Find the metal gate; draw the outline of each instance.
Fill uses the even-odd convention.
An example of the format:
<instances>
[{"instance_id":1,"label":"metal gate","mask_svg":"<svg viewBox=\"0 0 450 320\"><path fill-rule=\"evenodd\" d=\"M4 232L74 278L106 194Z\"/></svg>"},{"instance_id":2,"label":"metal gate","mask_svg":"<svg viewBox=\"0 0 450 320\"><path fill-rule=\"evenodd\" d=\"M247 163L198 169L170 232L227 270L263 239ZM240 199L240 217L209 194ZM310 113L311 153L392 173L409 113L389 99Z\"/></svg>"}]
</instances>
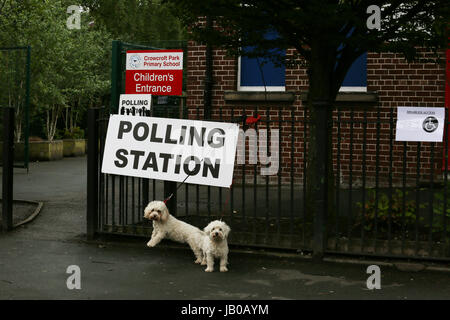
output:
<instances>
[{"instance_id":1,"label":"metal gate","mask_svg":"<svg viewBox=\"0 0 450 320\"><path fill-rule=\"evenodd\" d=\"M371 112L364 110L335 110L333 130L334 141L335 203L335 212L331 219L327 233L327 252L387 257L450 260L450 198L448 146L448 130L444 130L443 142L395 142L396 110L392 108L383 110L379 107ZM448 129L448 109L445 121L441 125Z\"/></svg>"},{"instance_id":2,"label":"metal gate","mask_svg":"<svg viewBox=\"0 0 450 320\"><path fill-rule=\"evenodd\" d=\"M229 240L230 244L305 250L310 250L312 237L311 228L313 218L307 215L303 200L305 192L303 187L305 164L305 158L294 158L294 151L287 159L280 159L277 165L281 168L276 175L261 175L262 164L237 164L231 189L217 187L183 184L168 204L170 212L178 218L202 228L214 219L223 219L233 228ZM149 237L152 231L150 222L143 219L143 210L150 200L163 200L176 188L177 184L155 180L121 176L100 173L98 177L98 232L102 233L135 235ZM288 143L293 145L301 139L307 130L302 120L294 119L294 111L289 111L289 120L271 120L269 115L271 108L261 108L255 111L264 119L251 128L252 136L246 136L247 146L238 144L238 155L248 153L248 141L253 137L264 142L267 149L275 148L279 151L284 140L289 139ZM96 159L101 162L107 123L108 111L90 110L92 114L97 113L96 126L99 130L100 148ZM215 121L229 121L219 113ZM239 122L242 117L232 112L231 117ZM299 123L305 128L301 133L297 131ZM270 139L262 139L259 135L266 135ZM183 117L187 116L187 112L182 112ZM166 109L167 116L171 109ZM190 119L201 119L194 116ZM271 134L277 131L277 135Z\"/></svg>"},{"instance_id":3,"label":"metal gate","mask_svg":"<svg viewBox=\"0 0 450 320\"><path fill-rule=\"evenodd\" d=\"M325 165L333 166L334 180L327 194L333 205L326 218L320 215L312 216L307 209L307 164L310 118L306 109L283 106L270 106L241 109L232 105L212 111L212 121L231 121L241 123L242 135L240 141L232 188L228 189L214 187L184 184L169 202L169 209L176 217L201 228L214 219L224 219L231 227L230 244L311 251L324 239L322 251L326 253L437 260L450 260L450 207L447 201L450 190L448 183L448 134L446 129L443 143L426 143L396 142L394 138L396 117L394 108L384 109L376 105L369 108L330 108L332 123L328 124L332 140L332 162ZM99 173L108 118L111 110L89 109L88 184L88 236L98 233L129 235L151 237L151 224L143 218L143 210L149 201L165 199L176 187L176 183ZM202 113L199 107L186 107L184 97L177 97L173 104L153 108L158 116L201 119ZM120 53L113 57L113 85L111 106L117 106L118 94L123 91L124 84L119 71L123 71L123 57L126 48L137 48L127 44L116 43L113 49ZM267 157L277 153L276 171L268 175L262 173L271 163L260 161L260 152ZM245 115L261 115L261 120L252 125L244 124ZM258 146L257 155L251 153L248 146L256 141Z\"/></svg>"}]
</instances>

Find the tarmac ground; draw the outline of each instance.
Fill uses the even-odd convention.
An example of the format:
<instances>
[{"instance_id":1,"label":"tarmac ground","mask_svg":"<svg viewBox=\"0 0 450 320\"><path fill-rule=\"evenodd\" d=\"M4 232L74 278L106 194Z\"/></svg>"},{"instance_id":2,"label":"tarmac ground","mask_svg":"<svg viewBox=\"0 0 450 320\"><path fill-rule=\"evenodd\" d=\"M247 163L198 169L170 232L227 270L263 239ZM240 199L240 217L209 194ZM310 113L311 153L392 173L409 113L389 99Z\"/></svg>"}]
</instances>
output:
<instances>
[{"instance_id":1,"label":"tarmac ground","mask_svg":"<svg viewBox=\"0 0 450 320\"><path fill-rule=\"evenodd\" d=\"M186 245L175 245L168 240L152 249L146 247L146 239L101 239L91 242L86 241L86 158L66 158L60 161L32 163L28 174L24 169L14 169L14 198L45 202L37 219L10 232L0 234L0 299L209 299L423 299L450 299L450 277L448 272L425 270L419 272L407 267L405 271L380 263L381 277L381 289L368 290L367 285L369 263L353 264L326 261L318 262L313 260L275 253L271 254L254 254L232 247L229 256L229 273L218 272L206 273L204 267L194 264L194 257ZM72 280L69 266L79 266L81 289L68 289L67 283Z\"/></svg>"}]
</instances>

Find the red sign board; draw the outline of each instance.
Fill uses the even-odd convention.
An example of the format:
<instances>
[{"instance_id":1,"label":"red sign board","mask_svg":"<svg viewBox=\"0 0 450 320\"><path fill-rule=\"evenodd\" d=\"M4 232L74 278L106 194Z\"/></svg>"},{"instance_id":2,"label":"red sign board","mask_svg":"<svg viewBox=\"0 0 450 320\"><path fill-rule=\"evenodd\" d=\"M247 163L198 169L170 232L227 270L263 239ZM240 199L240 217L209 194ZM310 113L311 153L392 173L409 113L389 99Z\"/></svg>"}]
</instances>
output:
<instances>
[{"instance_id":1,"label":"red sign board","mask_svg":"<svg viewBox=\"0 0 450 320\"><path fill-rule=\"evenodd\" d=\"M127 50L125 94L148 94L164 96L173 95L182 95L183 56L183 50Z\"/></svg>"}]
</instances>

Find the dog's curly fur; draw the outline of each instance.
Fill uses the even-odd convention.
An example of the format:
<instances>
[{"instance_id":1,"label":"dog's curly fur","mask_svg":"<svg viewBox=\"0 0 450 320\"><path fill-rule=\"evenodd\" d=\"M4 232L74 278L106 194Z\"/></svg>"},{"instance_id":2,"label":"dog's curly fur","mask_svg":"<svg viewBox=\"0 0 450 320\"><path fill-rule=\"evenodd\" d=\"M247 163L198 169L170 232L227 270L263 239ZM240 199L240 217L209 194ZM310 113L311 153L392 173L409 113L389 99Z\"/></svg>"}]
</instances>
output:
<instances>
[{"instance_id":1,"label":"dog's curly fur","mask_svg":"<svg viewBox=\"0 0 450 320\"><path fill-rule=\"evenodd\" d=\"M202 261L202 265L207 265L206 272L212 272L214 269L214 258L220 258L220 271L224 272L228 271L227 267L228 261L228 253L229 251L227 241L228 235L230 231L230 227L224 222L219 220L216 220L209 223L204 229L205 235L202 242L202 253L203 257Z\"/></svg>"},{"instance_id":2,"label":"dog's curly fur","mask_svg":"<svg viewBox=\"0 0 450 320\"><path fill-rule=\"evenodd\" d=\"M203 256L201 246L203 239L205 236L205 232L187 223L177 219L170 214L164 202L162 201L151 201L144 210L144 218L148 219L153 221L153 230L151 238L147 245L149 247L155 247L162 239L167 238L174 241L188 244L194 253L196 258L195 263L199 264L203 261Z\"/></svg>"}]
</instances>

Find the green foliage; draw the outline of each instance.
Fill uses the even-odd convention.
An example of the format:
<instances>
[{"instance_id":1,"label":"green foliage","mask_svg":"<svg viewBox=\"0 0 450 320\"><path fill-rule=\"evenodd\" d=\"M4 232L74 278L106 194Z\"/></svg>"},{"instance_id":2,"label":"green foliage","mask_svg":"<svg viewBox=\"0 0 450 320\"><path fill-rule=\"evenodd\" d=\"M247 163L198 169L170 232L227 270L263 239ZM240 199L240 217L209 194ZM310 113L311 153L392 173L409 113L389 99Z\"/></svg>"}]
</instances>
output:
<instances>
[{"instance_id":1,"label":"green foliage","mask_svg":"<svg viewBox=\"0 0 450 320\"><path fill-rule=\"evenodd\" d=\"M361 202L357 202L358 212L357 226L364 225L365 231L373 231L376 221L378 230L387 231L390 222L392 232L400 231L404 228L415 227L417 222L421 230L429 230L431 227L433 233L439 233L444 231L444 224L447 232L450 232L450 187L446 192L442 189L428 190L430 189L421 189L417 191L426 194L424 191L433 192L432 198L420 199L419 208L419 215L417 212L417 202L413 199L408 199L409 192L403 193L401 189L396 189L389 200L389 194L378 192L378 201L375 188L368 190L368 197L364 204ZM431 202L432 199L432 216L430 212ZM444 215L444 204L446 200L445 216Z\"/></svg>"},{"instance_id":2,"label":"green foliage","mask_svg":"<svg viewBox=\"0 0 450 320\"><path fill-rule=\"evenodd\" d=\"M417 206L415 200L407 199L408 195L408 192L403 193L401 189L396 189L394 193L392 193L390 200L387 194L380 192L378 193L378 197L375 189L371 189L367 192L368 197L365 203L357 202L357 206L359 209L358 220L357 224L359 225L363 224L366 231L373 231L376 223L379 230L387 230L390 222L393 231L400 230L404 226L410 226L416 224L417 214ZM425 208L425 204L419 204L419 209ZM423 221L423 217L419 217L419 221Z\"/></svg>"},{"instance_id":3,"label":"green foliage","mask_svg":"<svg viewBox=\"0 0 450 320\"><path fill-rule=\"evenodd\" d=\"M31 46L31 120L37 115L45 114L44 131L49 141L55 137L58 120L61 116L62 110L71 110L67 115L72 121L66 121L70 129L77 125L76 121L80 114L84 113L88 104L109 91L109 56L111 37L101 26L90 27L88 22L92 19L86 11L82 13L81 30L68 29L66 24L68 16L67 9L74 1L62 0L34 0L26 1L13 0L5 2L5 6L0 14L0 46Z\"/></svg>"},{"instance_id":4,"label":"green foliage","mask_svg":"<svg viewBox=\"0 0 450 320\"><path fill-rule=\"evenodd\" d=\"M433 212L433 216L432 227L434 232L440 232L444 230L444 225L447 232L450 232L450 190L448 185L446 193L445 189L435 193L434 196ZM444 202L446 202L445 211L444 210ZM426 225L429 226L429 223ZM445 213L445 217L444 216ZM445 222L444 221L445 218Z\"/></svg>"},{"instance_id":5,"label":"green foliage","mask_svg":"<svg viewBox=\"0 0 450 320\"><path fill-rule=\"evenodd\" d=\"M80 125L79 121L83 118L88 106L98 105L102 97L108 94L110 86L110 62L111 40L121 38L126 41L143 43L155 40L184 38L186 32L179 20L170 13L167 6L158 1L142 0L110 1L34 0L25 1L17 0L0 1L0 46L31 46L31 120L44 126L41 131L33 122L30 126L40 135L42 131L49 141L59 135L56 125L63 123L68 132L74 132L74 128ZM2 78L10 77L15 66L9 64L7 70L0 68L0 80L4 85L0 87L0 103L19 105L19 94L10 88L14 87ZM66 9L71 5L83 5L85 9L81 14L81 29L68 29L66 24L69 16ZM23 60L9 59L8 62L23 66ZM0 54L0 66L8 65ZM22 115L17 113L19 121ZM38 118L44 116L45 120Z\"/></svg>"},{"instance_id":6,"label":"green foliage","mask_svg":"<svg viewBox=\"0 0 450 320\"><path fill-rule=\"evenodd\" d=\"M155 0L117 0L113 1L105 0L81 0L80 4L89 9L91 15L95 18L95 22L104 26L112 34L115 39L120 39L129 42L147 44L152 41L167 40L180 40L185 39L187 34L186 29L177 17L175 17L169 9L169 6L161 1Z\"/></svg>"},{"instance_id":7,"label":"green foliage","mask_svg":"<svg viewBox=\"0 0 450 320\"><path fill-rule=\"evenodd\" d=\"M65 129L63 136L63 139L83 139L85 135L84 130L78 127L75 127L71 130Z\"/></svg>"},{"instance_id":8,"label":"green foliage","mask_svg":"<svg viewBox=\"0 0 450 320\"><path fill-rule=\"evenodd\" d=\"M295 48L299 55L292 57L291 63L305 61L309 68L310 83L310 99L314 98L311 93L316 86L333 88L327 97L321 92L317 99L333 101L350 66L362 53L386 51L403 53L410 61L417 56L417 48L426 47L435 50L446 46L445 27L448 23L450 15L450 5L448 0L429 1L425 0L395 1L354 1L280 0L276 1L268 0L249 1L233 0L166 0L174 12L190 29L193 38L201 42L207 42L225 49L232 55L241 54L242 47L249 46L254 49L247 55L266 56L286 62L279 52L274 50L270 53L269 49L274 48L286 49ZM382 8L381 21L381 30L368 30L367 25L367 9L369 5L376 5ZM206 28L204 23L199 23L199 17L209 17L214 20L215 28ZM264 38L269 29L278 31L279 37L271 40ZM318 78L327 79L324 74L332 75L328 80L312 81L315 74L319 74Z\"/></svg>"}]
</instances>

